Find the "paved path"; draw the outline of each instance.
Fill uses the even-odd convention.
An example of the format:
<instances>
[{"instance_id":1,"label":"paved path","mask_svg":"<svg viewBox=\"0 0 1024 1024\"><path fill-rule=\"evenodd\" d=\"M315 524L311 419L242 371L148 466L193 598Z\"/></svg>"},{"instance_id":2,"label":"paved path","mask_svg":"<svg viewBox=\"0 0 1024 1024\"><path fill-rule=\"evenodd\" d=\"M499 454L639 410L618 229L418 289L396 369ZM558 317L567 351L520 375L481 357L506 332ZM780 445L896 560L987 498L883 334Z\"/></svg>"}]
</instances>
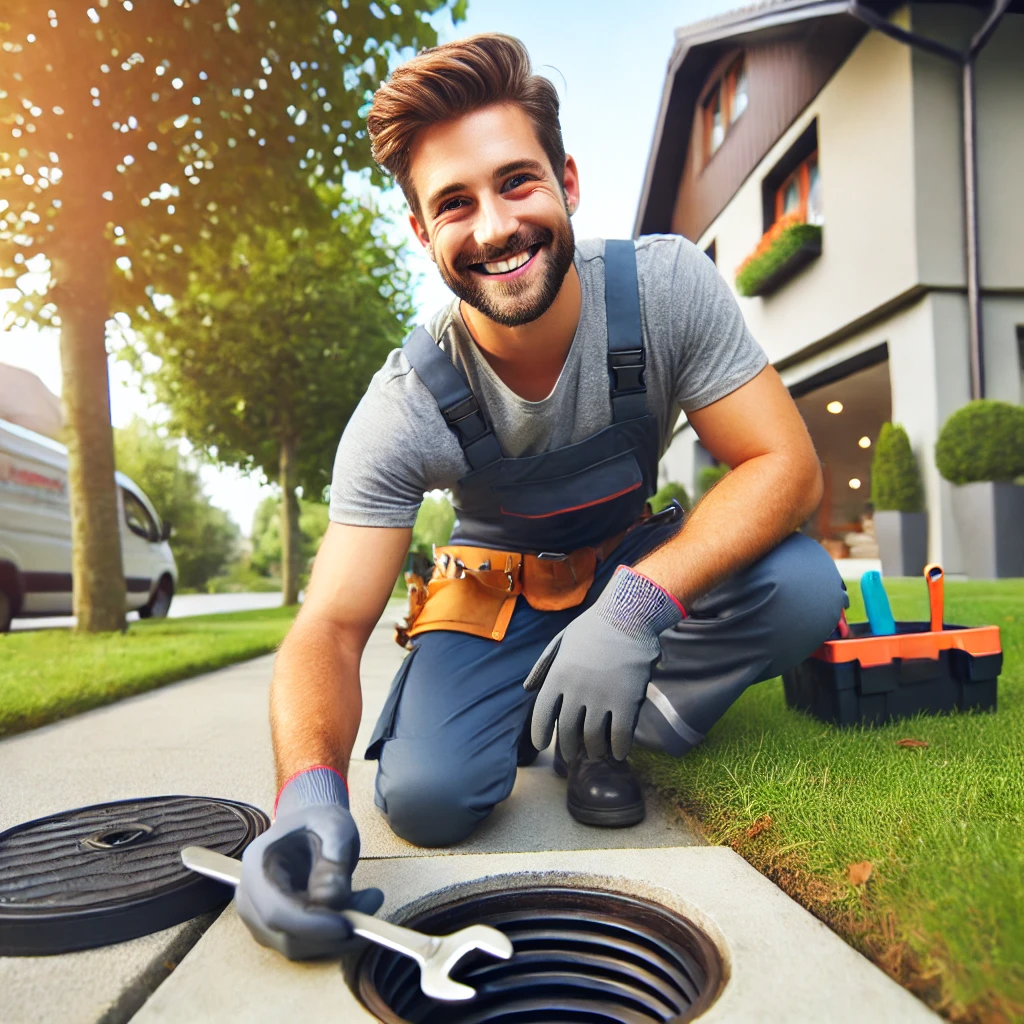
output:
<instances>
[{"instance_id":1,"label":"paved path","mask_svg":"<svg viewBox=\"0 0 1024 1024\"><path fill-rule=\"evenodd\" d=\"M191 680L178 683L0 742L0 776L4 781L0 828L66 809L109 800L169 794L211 795L246 801L270 811L275 793L266 696L274 659L269 656ZM177 963L200 934L200 926L182 926L117 946L51 958L0 958L0 1024L115 1024L128 1018L167 973L165 962ZM633 829L611 831L585 827L570 819L564 807L564 783L550 770L550 753L544 753L533 767L521 771L514 793L469 840L454 851L422 851L394 836L371 801L374 764L356 759L351 771L353 810L360 827L364 860L445 855L449 853L511 853L525 851L597 849L603 847L678 847L696 842L678 818L653 801L647 821ZM401 609L392 605L373 634L363 658L364 716L356 751L361 752L404 652L392 642L391 623Z\"/></svg>"},{"instance_id":2,"label":"paved path","mask_svg":"<svg viewBox=\"0 0 1024 1024\"><path fill-rule=\"evenodd\" d=\"M281 592L264 593L212 594L187 594L174 596L168 618L176 618L279 607L282 602ZM11 631L19 631L52 628L68 628L73 626L77 620L72 616L52 616L54 617L22 618L12 620ZM138 614L130 611L128 621L138 621Z\"/></svg>"}]
</instances>

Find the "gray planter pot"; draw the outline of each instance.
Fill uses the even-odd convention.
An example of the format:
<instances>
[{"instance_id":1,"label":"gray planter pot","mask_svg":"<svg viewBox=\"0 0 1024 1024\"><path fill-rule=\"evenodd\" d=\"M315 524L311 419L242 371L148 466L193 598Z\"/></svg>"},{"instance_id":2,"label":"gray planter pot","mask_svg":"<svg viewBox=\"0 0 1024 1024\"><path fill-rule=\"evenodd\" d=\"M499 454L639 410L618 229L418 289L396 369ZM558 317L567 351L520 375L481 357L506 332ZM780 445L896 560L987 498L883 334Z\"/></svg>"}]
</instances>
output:
<instances>
[{"instance_id":1,"label":"gray planter pot","mask_svg":"<svg viewBox=\"0 0 1024 1024\"><path fill-rule=\"evenodd\" d=\"M965 571L972 579L989 579L1024 576L1024 486L1003 482L978 482L952 488L952 505Z\"/></svg>"},{"instance_id":2,"label":"gray planter pot","mask_svg":"<svg viewBox=\"0 0 1024 1024\"><path fill-rule=\"evenodd\" d=\"M928 520L926 512L910 513L886 510L874 512L874 526L884 576L916 576L922 573L927 561Z\"/></svg>"}]
</instances>

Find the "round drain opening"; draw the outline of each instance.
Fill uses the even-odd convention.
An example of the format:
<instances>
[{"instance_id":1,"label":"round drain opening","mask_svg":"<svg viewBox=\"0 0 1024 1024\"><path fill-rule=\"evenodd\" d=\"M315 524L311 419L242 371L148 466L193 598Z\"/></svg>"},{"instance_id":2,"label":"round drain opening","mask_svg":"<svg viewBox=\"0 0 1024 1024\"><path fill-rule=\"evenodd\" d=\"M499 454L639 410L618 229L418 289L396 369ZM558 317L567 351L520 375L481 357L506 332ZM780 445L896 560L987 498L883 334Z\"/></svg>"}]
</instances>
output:
<instances>
[{"instance_id":1,"label":"round drain opening","mask_svg":"<svg viewBox=\"0 0 1024 1024\"><path fill-rule=\"evenodd\" d=\"M379 947L367 951L358 968L358 992L365 1006L386 1024L606 1024L677 1024L695 1019L711 1005L723 984L722 959L710 937L690 921L662 906L630 896L597 890L553 886L486 893L453 900L401 923L430 933L443 934L477 923L492 925L510 937L515 953L505 962L481 953L466 956L452 972L452 977L478 990L474 999L458 1003L443 1003L424 996L419 987L419 967L410 959Z\"/></svg>"}]
</instances>

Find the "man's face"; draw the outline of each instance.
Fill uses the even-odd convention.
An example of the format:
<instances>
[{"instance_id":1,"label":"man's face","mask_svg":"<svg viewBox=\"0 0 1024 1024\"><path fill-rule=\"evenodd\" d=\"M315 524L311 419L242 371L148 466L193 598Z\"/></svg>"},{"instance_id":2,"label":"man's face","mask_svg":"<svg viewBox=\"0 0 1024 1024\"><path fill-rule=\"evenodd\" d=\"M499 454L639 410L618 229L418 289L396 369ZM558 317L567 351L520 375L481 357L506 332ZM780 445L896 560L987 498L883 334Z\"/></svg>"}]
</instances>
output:
<instances>
[{"instance_id":1,"label":"man's face","mask_svg":"<svg viewBox=\"0 0 1024 1024\"><path fill-rule=\"evenodd\" d=\"M515 328L537 319L551 306L573 261L574 239L568 212L578 204L578 181L572 157L567 158L563 176L556 177L527 114L515 105L497 104L422 130L415 140L410 161L410 180L421 209L421 219L409 218L420 241L429 248L444 281L458 297L496 323Z\"/></svg>"}]
</instances>

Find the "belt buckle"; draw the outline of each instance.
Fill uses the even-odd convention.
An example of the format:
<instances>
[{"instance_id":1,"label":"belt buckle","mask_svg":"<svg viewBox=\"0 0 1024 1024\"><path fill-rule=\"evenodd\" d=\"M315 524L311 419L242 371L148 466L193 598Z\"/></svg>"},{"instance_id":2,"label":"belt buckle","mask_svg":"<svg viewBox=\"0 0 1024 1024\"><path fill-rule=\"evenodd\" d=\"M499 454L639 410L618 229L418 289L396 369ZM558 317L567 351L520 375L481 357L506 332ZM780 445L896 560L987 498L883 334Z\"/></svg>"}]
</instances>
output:
<instances>
[{"instance_id":1,"label":"belt buckle","mask_svg":"<svg viewBox=\"0 0 1024 1024\"><path fill-rule=\"evenodd\" d=\"M576 574L574 566L569 554L561 552L549 552L546 551L538 553L536 557L538 561L550 561L567 562L570 570L574 586L578 584L578 580Z\"/></svg>"}]
</instances>

